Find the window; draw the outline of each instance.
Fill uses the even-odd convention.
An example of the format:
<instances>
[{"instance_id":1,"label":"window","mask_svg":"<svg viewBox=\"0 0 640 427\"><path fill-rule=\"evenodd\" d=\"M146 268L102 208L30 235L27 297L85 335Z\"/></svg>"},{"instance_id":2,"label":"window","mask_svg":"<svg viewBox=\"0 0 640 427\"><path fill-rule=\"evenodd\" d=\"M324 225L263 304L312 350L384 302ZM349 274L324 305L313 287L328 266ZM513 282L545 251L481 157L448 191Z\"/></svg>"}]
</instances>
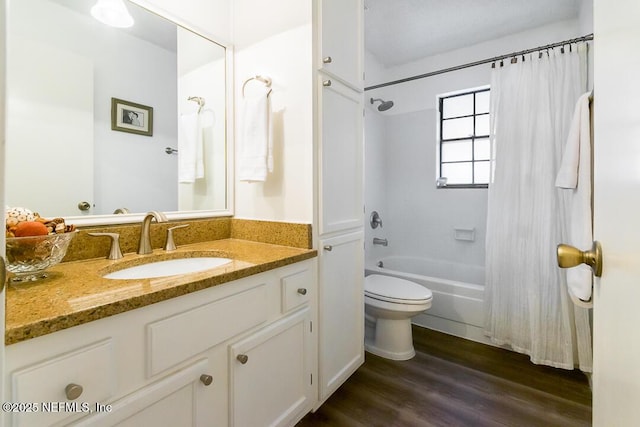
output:
<instances>
[{"instance_id":1,"label":"window","mask_svg":"<svg viewBox=\"0 0 640 427\"><path fill-rule=\"evenodd\" d=\"M437 182L439 188L487 188L490 174L489 112L489 88L485 88L456 94L439 97L440 126L439 131L439 176Z\"/></svg>"}]
</instances>

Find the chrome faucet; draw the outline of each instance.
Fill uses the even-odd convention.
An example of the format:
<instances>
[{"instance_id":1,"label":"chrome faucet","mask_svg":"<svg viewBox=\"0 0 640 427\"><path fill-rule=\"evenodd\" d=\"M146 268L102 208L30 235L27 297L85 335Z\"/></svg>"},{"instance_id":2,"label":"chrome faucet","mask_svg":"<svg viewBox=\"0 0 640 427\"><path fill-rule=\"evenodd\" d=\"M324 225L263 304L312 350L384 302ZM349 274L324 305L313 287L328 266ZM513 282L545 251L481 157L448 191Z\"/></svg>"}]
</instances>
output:
<instances>
[{"instance_id":1,"label":"chrome faucet","mask_svg":"<svg viewBox=\"0 0 640 427\"><path fill-rule=\"evenodd\" d=\"M155 211L151 211L147 213L142 222L140 238L139 241L138 254L148 254L152 253L152 248L150 240L150 224L152 219L155 218L158 223L164 222L168 222L167 217L161 212Z\"/></svg>"}]
</instances>

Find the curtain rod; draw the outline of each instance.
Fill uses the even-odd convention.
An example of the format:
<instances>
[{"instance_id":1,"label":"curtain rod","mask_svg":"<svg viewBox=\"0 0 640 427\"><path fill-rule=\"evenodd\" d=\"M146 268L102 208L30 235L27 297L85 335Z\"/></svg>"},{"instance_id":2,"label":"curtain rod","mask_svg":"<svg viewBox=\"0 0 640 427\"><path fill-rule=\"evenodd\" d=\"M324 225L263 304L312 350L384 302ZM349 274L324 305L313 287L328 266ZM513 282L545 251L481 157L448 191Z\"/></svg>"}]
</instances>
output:
<instances>
[{"instance_id":1,"label":"curtain rod","mask_svg":"<svg viewBox=\"0 0 640 427\"><path fill-rule=\"evenodd\" d=\"M508 54L486 59L468 63L422 74L397 80L366 87L364 89L365 91L375 89L424 78L459 70L498 61L513 57L544 50L582 41L586 41L593 40L593 33L584 36L555 43Z\"/></svg>"}]
</instances>

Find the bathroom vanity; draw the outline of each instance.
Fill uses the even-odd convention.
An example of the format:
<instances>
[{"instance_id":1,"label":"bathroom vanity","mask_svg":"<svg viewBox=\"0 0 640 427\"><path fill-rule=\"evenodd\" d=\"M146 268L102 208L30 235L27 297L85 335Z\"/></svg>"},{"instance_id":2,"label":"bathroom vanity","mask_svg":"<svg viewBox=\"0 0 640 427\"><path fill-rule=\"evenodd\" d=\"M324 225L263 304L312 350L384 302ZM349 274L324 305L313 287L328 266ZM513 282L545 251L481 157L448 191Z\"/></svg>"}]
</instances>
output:
<instances>
[{"instance_id":1,"label":"bathroom vanity","mask_svg":"<svg viewBox=\"0 0 640 427\"><path fill-rule=\"evenodd\" d=\"M21 426L66 425L182 426L191 425L292 425L312 408L316 400L317 331L316 251L233 239L223 239L182 246L177 250L187 254L208 251L232 258L231 263L202 272L154 279L112 280L102 278L100 273L148 256L129 254L117 261L102 259L62 263L52 269L50 278L41 283L10 288L7 295L6 368L7 375L7 400L27 405L5 415L11 418L9 425ZM164 251L156 250L151 256L162 256Z\"/></svg>"}]
</instances>

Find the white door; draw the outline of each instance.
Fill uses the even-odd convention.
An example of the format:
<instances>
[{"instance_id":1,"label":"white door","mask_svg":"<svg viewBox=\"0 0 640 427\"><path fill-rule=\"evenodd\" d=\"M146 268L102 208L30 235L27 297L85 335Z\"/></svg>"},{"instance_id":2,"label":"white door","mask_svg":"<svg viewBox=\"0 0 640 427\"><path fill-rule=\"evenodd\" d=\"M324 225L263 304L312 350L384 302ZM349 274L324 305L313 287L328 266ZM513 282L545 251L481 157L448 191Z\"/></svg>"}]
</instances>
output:
<instances>
[{"instance_id":1,"label":"white door","mask_svg":"<svg viewBox=\"0 0 640 427\"><path fill-rule=\"evenodd\" d=\"M594 234L603 246L603 277L596 280L594 292L594 331L593 426L637 426L640 419L640 136L640 52L636 47L640 38L640 2L636 0L594 0L595 63L594 70L594 132Z\"/></svg>"},{"instance_id":2,"label":"white door","mask_svg":"<svg viewBox=\"0 0 640 427\"><path fill-rule=\"evenodd\" d=\"M39 31L35 31L33 26L18 25L18 21L28 22L28 18L33 12L25 2L11 2L9 11L12 19L7 27L7 38L11 42L7 48L6 93L6 140L11 142L5 146L5 197L7 205L25 207L40 213L44 217L80 215L91 213L90 210L79 210L79 202L87 202L89 209L93 203L94 77L93 63L87 58L68 49L55 46ZM60 162L65 159L73 159L73 167L60 167Z\"/></svg>"},{"instance_id":3,"label":"white door","mask_svg":"<svg viewBox=\"0 0 640 427\"><path fill-rule=\"evenodd\" d=\"M1 41L0 46L0 147L0 165L4 165L5 161L4 145L5 139L5 71L5 43ZM0 337L5 337L5 303L4 278L0 270ZM6 402L4 390L5 379L4 364L4 345L0 345L0 401ZM0 34L6 34L6 23L5 16L6 4L5 0L0 0ZM0 206L5 206L5 198L4 194L5 182L4 173L0 173ZM5 235L0 235L0 255L4 260L5 252ZM0 427L4 426L4 416L0 416ZM4 266L0 265L0 269L4 270Z\"/></svg>"}]
</instances>

